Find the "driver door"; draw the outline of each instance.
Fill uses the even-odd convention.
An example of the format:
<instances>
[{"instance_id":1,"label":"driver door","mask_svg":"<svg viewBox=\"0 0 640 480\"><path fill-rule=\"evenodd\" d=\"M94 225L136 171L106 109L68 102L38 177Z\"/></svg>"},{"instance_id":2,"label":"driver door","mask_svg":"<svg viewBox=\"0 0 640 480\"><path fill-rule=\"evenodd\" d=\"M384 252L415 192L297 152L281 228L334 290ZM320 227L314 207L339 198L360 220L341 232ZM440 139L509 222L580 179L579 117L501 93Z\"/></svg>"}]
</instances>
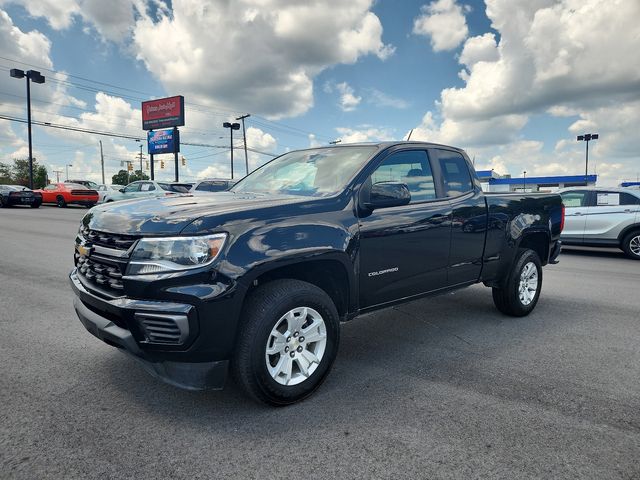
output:
<instances>
[{"instance_id":1,"label":"driver door","mask_svg":"<svg viewBox=\"0 0 640 480\"><path fill-rule=\"evenodd\" d=\"M427 152L423 150L400 150L389 154L372 174L367 182L375 183L393 181L406 183L411 193L411 202L407 205L377 209L360 215L359 221L360 237L360 255L359 260L360 308L373 307L400 299L446 287L451 234L451 207L448 200L439 196Z\"/></svg>"}]
</instances>

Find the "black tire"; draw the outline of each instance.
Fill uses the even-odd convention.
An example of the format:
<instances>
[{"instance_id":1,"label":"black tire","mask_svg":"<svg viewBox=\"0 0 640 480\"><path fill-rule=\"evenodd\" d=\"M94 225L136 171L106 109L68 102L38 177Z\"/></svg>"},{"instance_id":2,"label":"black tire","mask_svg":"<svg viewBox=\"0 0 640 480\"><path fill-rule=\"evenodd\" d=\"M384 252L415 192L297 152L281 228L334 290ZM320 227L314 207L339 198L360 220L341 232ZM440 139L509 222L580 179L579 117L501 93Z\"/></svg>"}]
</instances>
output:
<instances>
[{"instance_id":1,"label":"black tire","mask_svg":"<svg viewBox=\"0 0 640 480\"><path fill-rule=\"evenodd\" d=\"M59 208L66 208L67 206L66 202L63 197L59 195L56 199L56 203Z\"/></svg>"},{"instance_id":2,"label":"black tire","mask_svg":"<svg viewBox=\"0 0 640 480\"><path fill-rule=\"evenodd\" d=\"M255 400L276 406L285 406L304 399L318 388L329 372L337 353L339 341L339 317L335 306L331 299L322 289L303 281L288 279L270 281L251 293L243 310L234 358L232 360L232 372L237 382L246 393ZM266 349L272 330L281 320L285 314L298 307L308 307L320 314L326 328L326 345L319 363L306 379L295 385L284 385L276 381L267 368ZM296 363L298 370L297 375L301 375L300 363Z\"/></svg>"},{"instance_id":3,"label":"black tire","mask_svg":"<svg viewBox=\"0 0 640 480\"><path fill-rule=\"evenodd\" d=\"M8 208L9 206L8 202L6 202L3 196L0 196L0 208Z\"/></svg>"},{"instance_id":4,"label":"black tire","mask_svg":"<svg viewBox=\"0 0 640 480\"><path fill-rule=\"evenodd\" d=\"M32 208L39 208L41 205L41 203L34 203L29 206Z\"/></svg>"},{"instance_id":5,"label":"black tire","mask_svg":"<svg viewBox=\"0 0 640 480\"><path fill-rule=\"evenodd\" d=\"M535 308L541 292L542 282L542 267L539 257L536 252L530 249L519 249L511 270L502 287L492 289L494 304L499 311L510 316L520 317L528 315ZM537 278L537 284L535 293L531 299L521 299L520 292L520 282L523 271L529 264L533 264Z\"/></svg>"},{"instance_id":6,"label":"black tire","mask_svg":"<svg viewBox=\"0 0 640 480\"><path fill-rule=\"evenodd\" d=\"M625 254L630 258L636 260L640 260L640 231L635 231L626 235L622 242L621 247Z\"/></svg>"}]
</instances>

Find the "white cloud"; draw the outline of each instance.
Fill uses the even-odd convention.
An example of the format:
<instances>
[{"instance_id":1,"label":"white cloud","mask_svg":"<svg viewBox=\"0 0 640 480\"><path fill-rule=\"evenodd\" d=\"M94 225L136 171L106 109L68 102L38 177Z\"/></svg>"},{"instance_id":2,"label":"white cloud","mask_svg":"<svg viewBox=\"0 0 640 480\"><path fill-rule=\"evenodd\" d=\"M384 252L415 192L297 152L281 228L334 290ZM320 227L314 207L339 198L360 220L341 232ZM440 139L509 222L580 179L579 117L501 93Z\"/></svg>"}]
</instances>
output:
<instances>
[{"instance_id":1,"label":"white cloud","mask_svg":"<svg viewBox=\"0 0 640 480\"><path fill-rule=\"evenodd\" d=\"M348 82L343 82L336 85L336 88L340 94L339 106L343 111L348 112L355 110L362 100L362 96L356 96L353 88L346 83Z\"/></svg>"},{"instance_id":2,"label":"white cloud","mask_svg":"<svg viewBox=\"0 0 640 480\"><path fill-rule=\"evenodd\" d=\"M375 88L371 88L366 90L367 98L367 102L379 107L388 107L398 109L405 109L410 106L409 102L401 98L390 95L383 92Z\"/></svg>"},{"instance_id":3,"label":"white cloud","mask_svg":"<svg viewBox=\"0 0 640 480\"><path fill-rule=\"evenodd\" d=\"M23 2L16 0L5 0L1 3L15 3L24 7L31 16L44 18L53 29L60 30L69 28L76 19L83 20L86 24L94 27L103 39L119 42L123 41L130 33L134 25L134 11L145 12L144 0L38 0Z\"/></svg>"},{"instance_id":4,"label":"white cloud","mask_svg":"<svg viewBox=\"0 0 640 480\"><path fill-rule=\"evenodd\" d=\"M465 16L465 9L457 4L455 0L438 0L422 6L420 15L414 19L413 32L415 34L430 37L432 47L435 52L441 51L452 50L458 47L468 35L468 29Z\"/></svg>"},{"instance_id":5,"label":"white cloud","mask_svg":"<svg viewBox=\"0 0 640 480\"><path fill-rule=\"evenodd\" d=\"M640 3L635 0L614 0L604 3L597 0L541 0L517 3L510 0L487 0L487 14L499 35L489 33L467 39L458 60L465 67L461 75L465 86L444 89L434 111L428 112L412 136L458 145L477 152L487 165L505 166L517 174L525 169L536 174L559 173L579 174L584 171L584 145L575 141L575 134L598 132L601 138L590 145L590 174L597 168L603 184L614 184L625 178L635 177L640 141L640 54L638 43L640 36ZM576 119L566 131L567 140L559 142L554 150L522 151L522 130L532 116L541 115Z\"/></svg>"},{"instance_id":6,"label":"white cloud","mask_svg":"<svg viewBox=\"0 0 640 480\"><path fill-rule=\"evenodd\" d=\"M205 4L199 0L173 0L172 16L160 14L158 21L146 16L138 20L133 38L137 56L160 81L168 92L178 92L199 103L205 101L239 111L248 110L275 118L302 114L313 105L313 78L330 65L355 63L363 55L375 55L381 59L387 58L394 50L382 42L382 24L370 10L372 0L324 0L311 3L281 2L274 0L240 0L233 2L216 2ZM166 52L172 52L169 59Z\"/></svg>"},{"instance_id":7,"label":"white cloud","mask_svg":"<svg viewBox=\"0 0 640 480\"><path fill-rule=\"evenodd\" d=\"M389 129L364 125L356 128L342 127L336 128L342 143L354 143L363 142L380 141L393 140L394 138L393 134Z\"/></svg>"}]
</instances>

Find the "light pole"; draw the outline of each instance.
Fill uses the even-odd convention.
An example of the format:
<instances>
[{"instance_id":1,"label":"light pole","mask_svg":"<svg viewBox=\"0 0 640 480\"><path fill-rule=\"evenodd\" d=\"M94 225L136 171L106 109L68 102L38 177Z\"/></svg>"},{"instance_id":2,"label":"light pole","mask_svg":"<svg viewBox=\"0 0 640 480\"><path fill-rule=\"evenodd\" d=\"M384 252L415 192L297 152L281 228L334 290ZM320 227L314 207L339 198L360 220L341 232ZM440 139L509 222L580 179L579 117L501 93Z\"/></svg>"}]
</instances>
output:
<instances>
[{"instance_id":1,"label":"light pole","mask_svg":"<svg viewBox=\"0 0 640 480\"><path fill-rule=\"evenodd\" d=\"M527 171L523 171L523 192L526 192L526 175Z\"/></svg>"},{"instance_id":2,"label":"light pole","mask_svg":"<svg viewBox=\"0 0 640 480\"><path fill-rule=\"evenodd\" d=\"M593 140L597 140L599 138L599 134L595 133L596 134L586 134L577 136L577 141L586 141L586 146L585 169L585 187L588 183L588 158L589 148L588 150L589 141Z\"/></svg>"},{"instance_id":3,"label":"light pole","mask_svg":"<svg viewBox=\"0 0 640 480\"><path fill-rule=\"evenodd\" d=\"M27 112L28 134L29 164L29 187L33 190L33 167L32 144L31 121L31 110L30 87L30 81L40 84L45 83L45 77L40 72L33 70L25 71L18 69L10 69L10 76L13 78L26 78L27 92Z\"/></svg>"},{"instance_id":4,"label":"light pole","mask_svg":"<svg viewBox=\"0 0 640 480\"><path fill-rule=\"evenodd\" d=\"M67 164L66 167L66 181L69 181L69 167L73 167L73 165L71 164Z\"/></svg>"},{"instance_id":5,"label":"light pole","mask_svg":"<svg viewBox=\"0 0 640 480\"><path fill-rule=\"evenodd\" d=\"M241 124L237 123L224 122L223 125L224 128L229 128L230 130L230 147L231 161L230 159L231 165L231 179L235 178L234 177L234 173L233 152L233 130L239 130Z\"/></svg>"},{"instance_id":6,"label":"light pole","mask_svg":"<svg viewBox=\"0 0 640 480\"><path fill-rule=\"evenodd\" d=\"M236 120L242 120L243 138L245 156L246 174L247 176L249 173L247 148L246 137L245 122L245 118L251 117L250 116L250 114L246 114L236 118Z\"/></svg>"}]
</instances>

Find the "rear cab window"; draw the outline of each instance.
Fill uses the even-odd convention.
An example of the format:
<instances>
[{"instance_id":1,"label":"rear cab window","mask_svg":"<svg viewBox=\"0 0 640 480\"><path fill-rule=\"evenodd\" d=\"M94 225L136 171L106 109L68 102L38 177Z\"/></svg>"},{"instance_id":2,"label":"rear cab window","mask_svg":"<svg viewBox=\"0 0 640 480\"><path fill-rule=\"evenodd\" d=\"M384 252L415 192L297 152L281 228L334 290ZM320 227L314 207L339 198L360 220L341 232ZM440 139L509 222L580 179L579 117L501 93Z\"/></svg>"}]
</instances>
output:
<instances>
[{"instance_id":1,"label":"rear cab window","mask_svg":"<svg viewBox=\"0 0 640 480\"><path fill-rule=\"evenodd\" d=\"M445 196L450 198L459 196L473 191L473 184L471 174L466 159L459 153L454 151L441 149L429 149L430 158L437 163L441 173Z\"/></svg>"}]
</instances>

